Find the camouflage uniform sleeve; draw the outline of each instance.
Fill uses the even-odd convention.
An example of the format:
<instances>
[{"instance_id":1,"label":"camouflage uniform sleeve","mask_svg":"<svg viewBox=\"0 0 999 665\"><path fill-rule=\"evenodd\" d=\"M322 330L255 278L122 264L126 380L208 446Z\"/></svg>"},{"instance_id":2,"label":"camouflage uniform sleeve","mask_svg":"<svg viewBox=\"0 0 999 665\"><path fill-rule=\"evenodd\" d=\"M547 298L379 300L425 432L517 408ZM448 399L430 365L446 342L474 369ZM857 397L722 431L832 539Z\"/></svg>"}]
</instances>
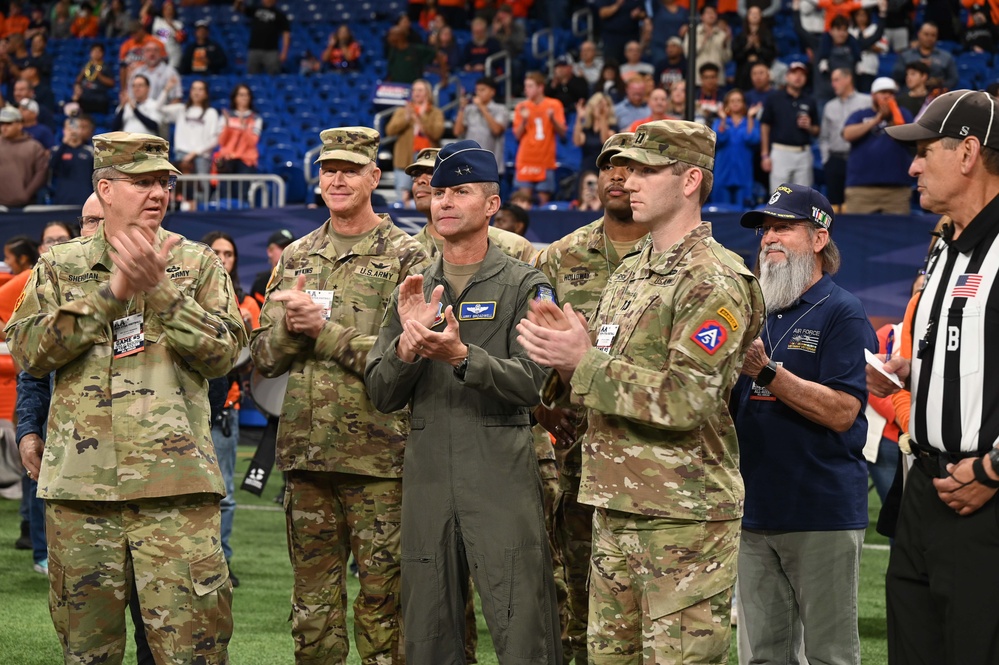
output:
<instances>
[{"instance_id":1,"label":"camouflage uniform sleeve","mask_svg":"<svg viewBox=\"0 0 999 665\"><path fill-rule=\"evenodd\" d=\"M418 356L414 363L407 363L398 357L396 350L402 329L397 310L398 288L396 288L386 310L378 336L368 355L364 375L365 386L372 404L382 413L391 413L406 407L409 403L416 384L420 377L425 363L432 362Z\"/></svg>"},{"instance_id":2,"label":"camouflage uniform sleeve","mask_svg":"<svg viewBox=\"0 0 999 665\"><path fill-rule=\"evenodd\" d=\"M315 357L320 360L334 360L347 370L363 378L368 355L377 339L377 335L366 335L354 327L341 325L333 321L327 321L315 343ZM418 274L429 262L422 250L414 253L418 261L402 267L399 276L399 284L410 274ZM381 307L380 297L368 305L377 310Z\"/></svg>"},{"instance_id":3,"label":"camouflage uniform sleeve","mask_svg":"<svg viewBox=\"0 0 999 665\"><path fill-rule=\"evenodd\" d=\"M146 302L158 315L163 323L164 343L195 371L209 379L224 376L231 370L240 350L247 345L247 336L232 283L219 258L207 248L201 258L202 265L197 289L193 297L186 297L171 280L164 278L146 297Z\"/></svg>"},{"instance_id":4,"label":"camouflage uniform sleeve","mask_svg":"<svg viewBox=\"0 0 999 665\"><path fill-rule=\"evenodd\" d=\"M58 287L56 270L44 255L36 264L6 330L10 351L19 366L33 376L40 378L72 361L104 337L111 321L124 315L127 306L114 297L108 284L83 298L63 303Z\"/></svg>"},{"instance_id":5,"label":"camouflage uniform sleeve","mask_svg":"<svg viewBox=\"0 0 999 665\"><path fill-rule=\"evenodd\" d=\"M519 406L537 406L540 402L540 390L548 374L548 368L540 365L529 358L527 353L517 340L518 334L516 326L527 314L530 300L534 298L540 286L551 286L542 275L535 273L524 282L519 295L516 312L507 331L509 358L503 359L494 357L478 346L469 344L468 363L463 384L508 404Z\"/></svg>"},{"instance_id":6,"label":"camouflage uniform sleeve","mask_svg":"<svg viewBox=\"0 0 999 665\"><path fill-rule=\"evenodd\" d=\"M604 413L671 430L687 431L699 427L707 418L725 408L728 394L738 375L748 343L758 333L749 322L759 319L753 315L749 283L744 279L716 275L694 283L675 299L661 304L659 314L643 318L644 329L635 330L631 341L639 341L640 336L647 340L668 333L668 347L663 368L651 368L628 362L620 356L608 355L595 348L589 349L571 379L573 403L591 408ZM720 320L719 310L725 310L736 321L734 328L727 320L726 339L710 353L693 339L707 322Z\"/></svg>"},{"instance_id":7,"label":"camouflage uniform sleeve","mask_svg":"<svg viewBox=\"0 0 999 665\"><path fill-rule=\"evenodd\" d=\"M260 327L251 332L251 354L255 367L265 377L272 378L287 372L294 359L309 348L313 341L308 336L289 332L285 326L285 308L283 304L272 300L271 296L284 282L284 262L280 261L266 288L266 299L261 309Z\"/></svg>"}]
</instances>

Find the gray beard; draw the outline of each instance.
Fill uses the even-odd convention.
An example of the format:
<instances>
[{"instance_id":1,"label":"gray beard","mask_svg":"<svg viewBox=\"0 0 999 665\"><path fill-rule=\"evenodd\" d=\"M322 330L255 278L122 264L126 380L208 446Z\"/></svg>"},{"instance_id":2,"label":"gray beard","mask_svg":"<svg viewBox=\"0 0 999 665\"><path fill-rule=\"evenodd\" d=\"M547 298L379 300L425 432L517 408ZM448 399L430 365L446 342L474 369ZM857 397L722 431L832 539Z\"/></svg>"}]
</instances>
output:
<instances>
[{"instance_id":1,"label":"gray beard","mask_svg":"<svg viewBox=\"0 0 999 665\"><path fill-rule=\"evenodd\" d=\"M759 281L764 298L768 314L787 309L794 304L809 287L813 276L816 258L814 253L794 253L779 243L771 243L762 249L759 257L760 273ZM786 260L776 263L765 258L768 249L779 249L785 253Z\"/></svg>"}]
</instances>

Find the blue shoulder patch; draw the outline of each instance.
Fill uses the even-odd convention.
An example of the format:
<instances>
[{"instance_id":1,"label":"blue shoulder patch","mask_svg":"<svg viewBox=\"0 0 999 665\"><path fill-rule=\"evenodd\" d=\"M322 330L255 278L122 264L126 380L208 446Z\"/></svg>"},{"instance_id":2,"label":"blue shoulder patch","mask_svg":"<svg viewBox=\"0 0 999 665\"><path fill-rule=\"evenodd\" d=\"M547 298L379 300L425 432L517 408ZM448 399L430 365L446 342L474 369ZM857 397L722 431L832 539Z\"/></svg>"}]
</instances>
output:
<instances>
[{"instance_id":1,"label":"blue shoulder patch","mask_svg":"<svg viewBox=\"0 0 999 665\"><path fill-rule=\"evenodd\" d=\"M547 285L538 285L535 301L548 301L557 304L556 298L552 287Z\"/></svg>"}]
</instances>

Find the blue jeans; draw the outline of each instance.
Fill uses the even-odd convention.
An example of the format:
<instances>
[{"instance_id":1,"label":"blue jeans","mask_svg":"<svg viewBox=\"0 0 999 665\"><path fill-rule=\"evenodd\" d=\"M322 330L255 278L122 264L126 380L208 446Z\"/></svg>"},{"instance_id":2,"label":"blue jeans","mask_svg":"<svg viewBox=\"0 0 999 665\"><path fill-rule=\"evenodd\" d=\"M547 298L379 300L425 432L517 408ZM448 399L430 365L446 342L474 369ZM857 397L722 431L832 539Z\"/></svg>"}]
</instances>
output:
<instances>
[{"instance_id":1,"label":"blue jeans","mask_svg":"<svg viewBox=\"0 0 999 665\"><path fill-rule=\"evenodd\" d=\"M27 479L24 488L25 503L28 507L28 517L33 559L34 563L39 563L47 558L48 554L46 541L45 522L45 503L43 499L37 497L37 480Z\"/></svg>"},{"instance_id":2,"label":"blue jeans","mask_svg":"<svg viewBox=\"0 0 999 665\"><path fill-rule=\"evenodd\" d=\"M230 544L230 539L236 502L234 492L234 479L239 433L238 411L231 409L224 409L221 418L228 417L231 430L229 436L224 436L220 421L213 422L211 433L214 446L224 481L226 491L226 495L221 501L221 537L223 552L227 561L231 559L232 555Z\"/></svg>"},{"instance_id":3,"label":"blue jeans","mask_svg":"<svg viewBox=\"0 0 999 665\"><path fill-rule=\"evenodd\" d=\"M874 463L867 462L870 477L874 484L877 493L883 504L886 496L893 482L900 453L897 442L883 437L880 442L877 457Z\"/></svg>"}]
</instances>

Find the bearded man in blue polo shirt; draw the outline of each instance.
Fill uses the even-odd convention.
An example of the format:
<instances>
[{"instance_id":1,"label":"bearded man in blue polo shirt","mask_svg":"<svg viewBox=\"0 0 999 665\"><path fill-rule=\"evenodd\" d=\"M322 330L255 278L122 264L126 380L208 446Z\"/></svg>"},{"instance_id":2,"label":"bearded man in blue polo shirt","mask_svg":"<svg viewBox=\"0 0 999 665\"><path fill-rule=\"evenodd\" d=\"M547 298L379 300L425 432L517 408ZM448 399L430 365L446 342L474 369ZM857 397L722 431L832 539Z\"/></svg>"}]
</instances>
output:
<instances>
[{"instance_id":1,"label":"bearded man in blue polo shirt","mask_svg":"<svg viewBox=\"0 0 999 665\"><path fill-rule=\"evenodd\" d=\"M767 308L767 318L760 338L750 347L731 404L740 444L741 466L746 492L738 575L738 592L743 626L748 635L754 663L786 663L788 654L798 653L804 628L804 648L808 662L860 665L857 596L861 548L867 523L867 470L863 454L867 425L863 410L867 398L864 349L877 350L877 338L858 299L835 284L831 276L840 266L840 256L829 230L833 220L830 202L815 190L796 184L780 184L763 210L746 213L740 222L761 235L760 282Z\"/></svg>"}]
</instances>

